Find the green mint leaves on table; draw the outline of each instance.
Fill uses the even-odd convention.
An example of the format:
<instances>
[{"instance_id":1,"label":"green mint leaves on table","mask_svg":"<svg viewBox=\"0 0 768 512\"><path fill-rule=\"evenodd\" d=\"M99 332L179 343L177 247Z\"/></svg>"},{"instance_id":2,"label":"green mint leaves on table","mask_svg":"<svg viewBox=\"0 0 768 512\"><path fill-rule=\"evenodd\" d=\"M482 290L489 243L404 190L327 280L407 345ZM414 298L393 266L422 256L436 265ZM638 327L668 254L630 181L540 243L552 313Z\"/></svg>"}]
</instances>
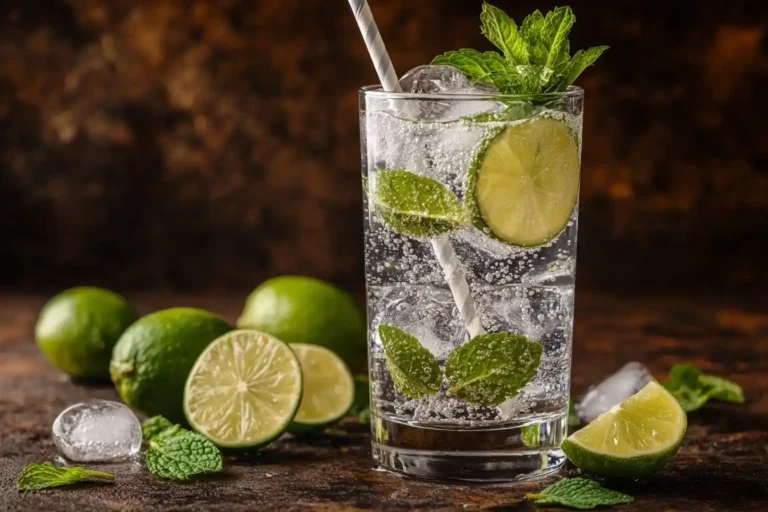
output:
<instances>
[{"instance_id":1,"label":"green mint leaves on table","mask_svg":"<svg viewBox=\"0 0 768 512\"><path fill-rule=\"evenodd\" d=\"M711 399L740 404L745 402L742 388L737 384L729 380L711 375L704 374L702 370L691 364L676 364L670 371L667 381L662 383L665 388L673 394L686 412L696 411Z\"/></svg>"},{"instance_id":2,"label":"green mint leaves on table","mask_svg":"<svg viewBox=\"0 0 768 512\"><path fill-rule=\"evenodd\" d=\"M67 467L59 467L50 462L43 463L33 463L24 468L23 472L17 481L16 486L19 491L33 491L69 485L89 480L96 479L112 482L116 478L113 474L97 471L89 470L79 466Z\"/></svg>"},{"instance_id":3,"label":"green mint leaves on table","mask_svg":"<svg viewBox=\"0 0 768 512\"><path fill-rule=\"evenodd\" d=\"M468 217L459 199L449 190L436 180L403 170L381 170L376 174L374 203L387 225L400 234L418 238L431 238L454 230L468 223Z\"/></svg>"},{"instance_id":4,"label":"green mint leaves on table","mask_svg":"<svg viewBox=\"0 0 768 512\"><path fill-rule=\"evenodd\" d=\"M501 10L484 2L481 15L482 32L503 54L492 51L482 52L470 49L451 51L437 57L432 61L432 65L447 65L455 67L472 80L493 85L505 94L533 94L565 91L587 67L593 64L608 47L604 46L595 47L585 51L580 50L571 57L568 36L576 18L569 7L558 7L545 16L538 10L526 18L520 27Z\"/></svg>"},{"instance_id":5,"label":"green mint leaves on table","mask_svg":"<svg viewBox=\"0 0 768 512\"><path fill-rule=\"evenodd\" d=\"M144 441L148 443L149 447L145 454L146 465L149 471L162 478L177 480L187 480L195 475L218 472L222 471L223 459L219 448L213 443L202 435L182 428L178 425L173 424L161 416L156 416L145 421L142 428Z\"/></svg>"},{"instance_id":6,"label":"green mint leaves on table","mask_svg":"<svg viewBox=\"0 0 768 512\"><path fill-rule=\"evenodd\" d=\"M387 364L396 387L404 396L415 399L422 398L436 394L439 390L442 382L442 372L433 354L423 347L415 337L396 327L388 325L379 325L378 332L383 346Z\"/></svg>"},{"instance_id":7,"label":"green mint leaves on table","mask_svg":"<svg viewBox=\"0 0 768 512\"><path fill-rule=\"evenodd\" d=\"M605 488L595 481L583 478L565 478L546 488L539 493L526 495L528 499L534 501L537 506L560 506L580 510L589 510L601 506L608 506L628 504L634 500L631 496Z\"/></svg>"},{"instance_id":8,"label":"green mint leaves on table","mask_svg":"<svg viewBox=\"0 0 768 512\"><path fill-rule=\"evenodd\" d=\"M448 358L445 371L446 378L450 387L449 391L464 401L486 405L497 405L514 396L534 377L540 363L543 348L541 344L523 336L504 332L476 336L453 351Z\"/></svg>"}]
</instances>

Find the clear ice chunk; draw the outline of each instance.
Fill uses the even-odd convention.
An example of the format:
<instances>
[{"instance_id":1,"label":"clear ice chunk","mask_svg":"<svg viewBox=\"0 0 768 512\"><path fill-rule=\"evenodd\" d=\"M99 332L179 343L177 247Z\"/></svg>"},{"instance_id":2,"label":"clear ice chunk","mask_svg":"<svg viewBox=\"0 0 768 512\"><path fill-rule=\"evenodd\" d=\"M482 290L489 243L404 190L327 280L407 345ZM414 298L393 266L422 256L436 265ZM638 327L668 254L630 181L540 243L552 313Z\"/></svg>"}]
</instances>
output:
<instances>
[{"instance_id":1,"label":"clear ice chunk","mask_svg":"<svg viewBox=\"0 0 768 512\"><path fill-rule=\"evenodd\" d=\"M137 454L141 446L142 438L141 424L131 409L122 403L99 399L92 399L69 407L59 414L52 426L52 435L54 442L63 455L69 460L81 462L104 462L129 458Z\"/></svg>"},{"instance_id":2,"label":"clear ice chunk","mask_svg":"<svg viewBox=\"0 0 768 512\"><path fill-rule=\"evenodd\" d=\"M653 380L653 376L645 366L638 362L631 362L626 364L615 373L611 375L596 385L588 389L576 408L577 415L587 424L636 393Z\"/></svg>"},{"instance_id":3,"label":"clear ice chunk","mask_svg":"<svg viewBox=\"0 0 768 512\"><path fill-rule=\"evenodd\" d=\"M492 94L499 91L495 87L481 83L473 82L457 69L451 66L443 66L423 65L412 69L402 76L399 83L404 92L420 94ZM453 102L428 100L417 102L418 112L405 112L408 118L416 117L429 120L454 120L462 117L503 108L503 104L491 104L486 100ZM406 105L413 106L412 102Z\"/></svg>"}]
</instances>

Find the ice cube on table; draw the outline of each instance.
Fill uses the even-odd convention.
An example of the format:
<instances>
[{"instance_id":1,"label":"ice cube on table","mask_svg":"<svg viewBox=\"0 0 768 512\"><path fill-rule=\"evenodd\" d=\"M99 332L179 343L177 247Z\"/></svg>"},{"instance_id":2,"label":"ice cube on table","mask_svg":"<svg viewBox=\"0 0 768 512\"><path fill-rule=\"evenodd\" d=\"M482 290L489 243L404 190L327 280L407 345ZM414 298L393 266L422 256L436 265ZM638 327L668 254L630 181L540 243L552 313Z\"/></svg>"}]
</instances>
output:
<instances>
[{"instance_id":1,"label":"ice cube on table","mask_svg":"<svg viewBox=\"0 0 768 512\"><path fill-rule=\"evenodd\" d=\"M605 412L624 401L639 391L654 378L645 366L638 362L631 362L626 364L615 373L589 389L576 407L577 416L585 422L589 423Z\"/></svg>"},{"instance_id":2,"label":"ice cube on table","mask_svg":"<svg viewBox=\"0 0 768 512\"><path fill-rule=\"evenodd\" d=\"M477 82L473 82L457 69L451 66L435 65L423 65L412 69L402 76L400 80L400 85L404 92L420 94L492 94L499 91L493 86ZM460 102L426 100L417 102L418 112L406 112L408 118L416 117L423 119L433 120L445 118L454 119L483 112L503 109L503 104L489 104L486 100L470 101L464 100Z\"/></svg>"},{"instance_id":3,"label":"ice cube on table","mask_svg":"<svg viewBox=\"0 0 768 512\"><path fill-rule=\"evenodd\" d=\"M59 414L52 426L52 436L55 444L65 457L73 461L84 462L111 461L129 458L137 454L141 446L142 438L141 424L131 409L122 403L99 399L92 399L69 407Z\"/></svg>"}]
</instances>

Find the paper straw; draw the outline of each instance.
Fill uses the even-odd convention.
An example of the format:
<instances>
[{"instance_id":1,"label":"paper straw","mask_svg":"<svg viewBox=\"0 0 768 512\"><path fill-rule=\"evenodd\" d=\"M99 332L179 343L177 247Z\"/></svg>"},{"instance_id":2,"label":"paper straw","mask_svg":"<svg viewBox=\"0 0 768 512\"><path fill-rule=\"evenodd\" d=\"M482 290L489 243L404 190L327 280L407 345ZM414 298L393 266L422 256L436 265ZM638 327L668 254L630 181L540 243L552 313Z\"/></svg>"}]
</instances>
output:
<instances>
[{"instance_id":1,"label":"paper straw","mask_svg":"<svg viewBox=\"0 0 768 512\"><path fill-rule=\"evenodd\" d=\"M477 313L472 295L457 256L452 246L448 234L431 239L432 247L443 272L465 327L471 337L486 333ZM372 13L366 0L348 0L384 90L390 92L402 92L396 72L383 42Z\"/></svg>"}]
</instances>

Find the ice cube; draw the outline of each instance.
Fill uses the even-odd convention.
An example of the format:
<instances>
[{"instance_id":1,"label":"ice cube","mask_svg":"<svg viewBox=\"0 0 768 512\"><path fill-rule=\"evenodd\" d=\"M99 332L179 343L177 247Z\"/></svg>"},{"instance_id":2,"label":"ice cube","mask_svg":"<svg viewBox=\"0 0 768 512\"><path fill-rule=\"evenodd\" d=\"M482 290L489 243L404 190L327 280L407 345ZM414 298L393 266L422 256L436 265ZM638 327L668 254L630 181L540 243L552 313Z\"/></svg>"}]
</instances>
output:
<instances>
[{"instance_id":1,"label":"ice cube","mask_svg":"<svg viewBox=\"0 0 768 512\"><path fill-rule=\"evenodd\" d=\"M73 461L87 462L120 460L135 456L139 451L142 440L141 424L131 409L121 403L99 399L92 399L69 407L59 414L52 426L52 435L54 442L65 457Z\"/></svg>"},{"instance_id":2,"label":"ice cube","mask_svg":"<svg viewBox=\"0 0 768 512\"><path fill-rule=\"evenodd\" d=\"M652 375L644 365L638 362L631 362L626 364L615 373L589 389L576 407L577 415L585 422L591 422L601 414L611 409L639 391L653 379Z\"/></svg>"},{"instance_id":3,"label":"ice cube","mask_svg":"<svg viewBox=\"0 0 768 512\"><path fill-rule=\"evenodd\" d=\"M408 71L400 80L400 85L404 92L423 94L492 94L498 92L496 88L490 85L472 81L457 69L451 66L444 66L422 65ZM505 105L498 103L490 103L486 100L471 101L465 100L454 102L448 101L426 100L416 102L418 109L413 109L413 102L409 103L405 113L408 118L416 117L421 119L436 120L453 120L478 113L498 110Z\"/></svg>"}]
</instances>

